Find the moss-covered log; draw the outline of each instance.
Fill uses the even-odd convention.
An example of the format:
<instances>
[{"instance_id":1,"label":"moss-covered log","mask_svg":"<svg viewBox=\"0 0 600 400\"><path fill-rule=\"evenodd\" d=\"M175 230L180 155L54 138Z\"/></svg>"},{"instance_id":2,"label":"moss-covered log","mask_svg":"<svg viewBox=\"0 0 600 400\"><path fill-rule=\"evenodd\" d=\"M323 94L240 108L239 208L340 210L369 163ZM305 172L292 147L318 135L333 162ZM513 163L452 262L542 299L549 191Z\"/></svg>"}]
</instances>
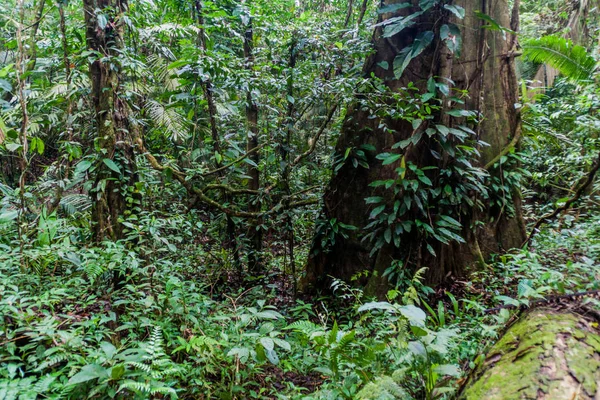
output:
<instances>
[{"instance_id":1,"label":"moss-covered log","mask_svg":"<svg viewBox=\"0 0 600 400\"><path fill-rule=\"evenodd\" d=\"M580 313L572 310L560 311L549 309L537 309L524 315L506 331L504 335L493 347L485 360L477 368L465 386L459 398L476 400L489 399L600 399L600 333L596 328L596 322L591 322Z\"/></svg>"}]
</instances>

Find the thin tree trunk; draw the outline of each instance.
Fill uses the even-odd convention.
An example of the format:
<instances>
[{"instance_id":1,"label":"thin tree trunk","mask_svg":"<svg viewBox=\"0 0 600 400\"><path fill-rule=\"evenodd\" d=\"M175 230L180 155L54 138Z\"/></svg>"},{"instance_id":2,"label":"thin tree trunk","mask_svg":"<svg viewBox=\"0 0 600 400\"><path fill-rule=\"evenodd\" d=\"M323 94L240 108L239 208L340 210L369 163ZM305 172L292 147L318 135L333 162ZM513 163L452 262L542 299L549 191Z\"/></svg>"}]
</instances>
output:
<instances>
[{"instance_id":1,"label":"thin tree trunk","mask_svg":"<svg viewBox=\"0 0 600 400\"><path fill-rule=\"evenodd\" d=\"M30 45L30 55L27 67L27 71L31 71L35 69L35 67L37 60L37 34L43 15L45 4L45 0L40 0L38 4L35 16L35 20L31 26L31 33L29 47Z\"/></svg>"},{"instance_id":2,"label":"thin tree trunk","mask_svg":"<svg viewBox=\"0 0 600 400\"><path fill-rule=\"evenodd\" d=\"M350 22L352 16L353 10L353 1L355 0L348 0L348 6L346 16L344 22L344 28L347 28Z\"/></svg>"},{"instance_id":3,"label":"thin tree trunk","mask_svg":"<svg viewBox=\"0 0 600 400\"><path fill-rule=\"evenodd\" d=\"M213 90L213 85L211 79L207 79L202 82L203 89L207 103L207 108L208 112L212 143L216 166L218 169L221 165L222 159L222 152L217 123L217 110ZM241 276L242 268L239 251L239 247L235 232L236 228L234 220L228 215L226 215L226 233L230 247L232 248L232 253L236 270L237 270ZM203 8L200 0L195 0L196 15L199 29L198 34L198 40L203 56L207 51L205 24ZM229 202L229 196L225 195L225 202Z\"/></svg>"},{"instance_id":4,"label":"thin tree trunk","mask_svg":"<svg viewBox=\"0 0 600 400\"><path fill-rule=\"evenodd\" d=\"M369 0L363 0L360 10L360 13L357 22L357 27L359 27L361 25L365 15Z\"/></svg>"},{"instance_id":5,"label":"thin tree trunk","mask_svg":"<svg viewBox=\"0 0 600 400\"><path fill-rule=\"evenodd\" d=\"M289 208L290 184L290 172L291 168L290 151L292 130L294 123L293 118L295 110L295 101L291 100L294 94L294 76L296 64L296 40L292 39L288 64L287 92L288 104L286 118L286 132L284 141L280 145L280 152L283 165L282 177L283 195L287 197L283 205L283 211L284 215L286 235L290 260L290 272L292 280L293 294L296 295L297 289L297 283L295 257L294 250L294 228L293 211Z\"/></svg>"},{"instance_id":6,"label":"thin tree trunk","mask_svg":"<svg viewBox=\"0 0 600 400\"><path fill-rule=\"evenodd\" d=\"M15 61L17 84L17 91L22 115L21 128L19 131L19 138L21 146L21 152L19 162L20 166L19 185L19 190L20 208L18 222L18 230L20 247L21 265L22 272L25 272L26 262L22 252L24 252L25 224L24 220L26 209L25 191L26 177L27 170L29 166L28 151L28 135L29 117L25 95L25 82L23 78L25 71L24 65L26 58L24 46L23 31L23 27L25 16L24 0L20 0L16 3L19 10L19 18L16 35L18 53Z\"/></svg>"},{"instance_id":7,"label":"thin tree trunk","mask_svg":"<svg viewBox=\"0 0 600 400\"><path fill-rule=\"evenodd\" d=\"M65 122L67 140L70 146L73 141L72 117L73 103L71 96L71 65L69 57L69 51L68 42L66 34L66 23L63 3L58 5L59 13L59 23L61 35L61 39L63 50L63 61L65 72L65 77L67 89L67 105L65 113ZM64 188L66 181L69 177L72 163L70 154L66 154L65 169L63 176L63 182L59 182L54 200L51 202L49 213L51 213L57 209L63 196Z\"/></svg>"},{"instance_id":8,"label":"thin tree trunk","mask_svg":"<svg viewBox=\"0 0 600 400\"><path fill-rule=\"evenodd\" d=\"M246 112L246 116L248 129L247 144L247 153L253 152L248 158L252 161L248 168L248 189L258 191L260 187L260 171L258 167L260 160L260 153L254 150L259 146L258 113L258 108L252 96L252 85L248 85ZM248 231L248 237L250 244L250 248L248 254L248 270L253 275L258 275L262 270L262 262L260 254L262 250L262 232L260 229L260 219L249 222ZM250 72L250 77L254 76L253 69L254 65L253 44L253 28L252 19L250 18L244 34L244 53L246 69ZM260 200L252 195L248 195L248 212L258 212L261 208Z\"/></svg>"}]
</instances>

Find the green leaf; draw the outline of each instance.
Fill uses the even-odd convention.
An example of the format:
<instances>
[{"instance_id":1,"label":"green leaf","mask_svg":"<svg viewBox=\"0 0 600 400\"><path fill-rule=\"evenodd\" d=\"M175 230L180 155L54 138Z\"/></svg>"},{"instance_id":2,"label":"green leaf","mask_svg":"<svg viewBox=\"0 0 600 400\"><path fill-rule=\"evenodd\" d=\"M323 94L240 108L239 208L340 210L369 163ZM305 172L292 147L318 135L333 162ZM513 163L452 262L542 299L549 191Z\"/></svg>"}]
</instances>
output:
<instances>
[{"instance_id":1,"label":"green leaf","mask_svg":"<svg viewBox=\"0 0 600 400\"><path fill-rule=\"evenodd\" d=\"M411 6L411 4L407 2L403 3L391 4L381 7L376 11L380 14L389 13L393 13L400 10L401 9L407 8Z\"/></svg>"},{"instance_id":2,"label":"green leaf","mask_svg":"<svg viewBox=\"0 0 600 400\"><path fill-rule=\"evenodd\" d=\"M7 143L5 146L7 150L11 152L15 152L21 148L22 148L21 144L17 143Z\"/></svg>"},{"instance_id":3,"label":"green leaf","mask_svg":"<svg viewBox=\"0 0 600 400\"><path fill-rule=\"evenodd\" d=\"M12 211L5 211L2 213L0 213L0 223L4 223L17 219L18 215L18 211L14 210L10 210Z\"/></svg>"},{"instance_id":4,"label":"green leaf","mask_svg":"<svg viewBox=\"0 0 600 400\"><path fill-rule=\"evenodd\" d=\"M456 5L449 4L445 4L444 7L447 10L453 13L456 17L460 19L464 19L465 15L465 10L463 7Z\"/></svg>"},{"instance_id":5,"label":"green leaf","mask_svg":"<svg viewBox=\"0 0 600 400\"><path fill-rule=\"evenodd\" d=\"M458 366L451 364L446 364L442 365L434 366L433 370L440 375L445 376L449 376L456 377L460 376L460 370Z\"/></svg>"},{"instance_id":6,"label":"green leaf","mask_svg":"<svg viewBox=\"0 0 600 400\"><path fill-rule=\"evenodd\" d=\"M419 7L424 11L426 11L433 7L439 0L420 0L419 3Z\"/></svg>"},{"instance_id":7,"label":"green leaf","mask_svg":"<svg viewBox=\"0 0 600 400\"><path fill-rule=\"evenodd\" d=\"M417 326L411 325L410 328L414 335L418 337L423 337L428 335L428 333L423 329Z\"/></svg>"},{"instance_id":8,"label":"green leaf","mask_svg":"<svg viewBox=\"0 0 600 400\"><path fill-rule=\"evenodd\" d=\"M440 29L440 37L441 39L452 53L459 54L462 44L462 36L460 30L456 25L452 24L444 24Z\"/></svg>"},{"instance_id":9,"label":"green leaf","mask_svg":"<svg viewBox=\"0 0 600 400\"><path fill-rule=\"evenodd\" d=\"M590 56L585 48L581 46L575 45L569 40L556 36L546 36L539 39L528 40L522 45L524 58L532 62L540 63L544 63L556 69L567 78L577 80L590 79L596 66L596 62L594 58Z\"/></svg>"},{"instance_id":10,"label":"green leaf","mask_svg":"<svg viewBox=\"0 0 600 400\"><path fill-rule=\"evenodd\" d=\"M408 320L411 325L424 326L426 318L426 313L421 309L413 305L407 305L398 307L398 309L402 315Z\"/></svg>"},{"instance_id":11,"label":"green leaf","mask_svg":"<svg viewBox=\"0 0 600 400\"><path fill-rule=\"evenodd\" d=\"M449 133L449 128L443 125L436 125L436 128L444 137L448 135Z\"/></svg>"},{"instance_id":12,"label":"green leaf","mask_svg":"<svg viewBox=\"0 0 600 400\"><path fill-rule=\"evenodd\" d=\"M122 378L124 374L125 370L125 366L123 364L119 364L113 367L112 367L110 375L111 380L118 380Z\"/></svg>"},{"instance_id":13,"label":"green leaf","mask_svg":"<svg viewBox=\"0 0 600 400\"><path fill-rule=\"evenodd\" d=\"M385 208L386 207L384 203L383 205L379 206L374 209L373 210L370 214L369 218L372 219L373 219L382 212Z\"/></svg>"},{"instance_id":14,"label":"green leaf","mask_svg":"<svg viewBox=\"0 0 600 400\"><path fill-rule=\"evenodd\" d=\"M77 164L75 168L75 172L76 174L80 174L86 171L91 167L92 163L90 160L82 160Z\"/></svg>"},{"instance_id":15,"label":"green leaf","mask_svg":"<svg viewBox=\"0 0 600 400\"><path fill-rule=\"evenodd\" d=\"M384 238L385 240L388 244L391 243L392 236L392 232L390 228L389 227L385 230L384 234Z\"/></svg>"},{"instance_id":16,"label":"green leaf","mask_svg":"<svg viewBox=\"0 0 600 400\"><path fill-rule=\"evenodd\" d=\"M414 25L416 18L423 14L423 12L418 12L405 17L397 17L386 20L375 26L381 25L385 25L383 36L384 38L388 38L393 36L399 33L410 26Z\"/></svg>"},{"instance_id":17,"label":"green leaf","mask_svg":"<svg viewBox=\"0 0 600 400\"><path fill-rule=\"evenodd\" d=\"M364 304L358 308L358 312L360 312L374 310L396 311L396 307L393 305L387 302L370 302Z\"/></svg>"},{"instance_id":18,"label":"green leaf","mask_svg":"<svg viewBox=\"0 0 600 400\"><path fill-rule=\"evenodd\" d=\"M291 347L290 343L284 340L276 338L273 338L273 341L280 347L287 351L291 351Z\"/></svg>"},{"instance_id":19,"label":"green leaf","mask_svg":"<svg viewBox=\"0 0 600 400\"><path fill-rule=\"evenodd\" d=\"M120 169L111 159L105 158L104 160L103 158L103 163L110 169L115 172L119 174L121 173Z\"/></svg>"},{"instance_id":20,"label":"green leaf","mask_svg":"<svg viewBox=\"0 0 600 400\"><path fill-rule=\"evenodd\" d=\"M365 199L366 204L375 204L380 203L384 201L384 198L379 196L375 196L373 197L369 197Z\"/></svg>"},{"instance_id":21,"label":"green leaf","mask_svg":"<svg viewBox=\"0 0 600 400\"><path fill-rule=\"evenodd\" d=\"M273 350L275 345L274 340L268 337L262 337L261 339L260 337L260 342L263 346L267 352Z\"/></svg>"},{"instance_id":22,"label":"green leaf","mask_svg":"<svg viewBox=\"0 0 600 400\"><path fill-rule=\"evenodd\" d=\"M268 359L273 365L278 365L279 363L279 359L277 353L273 350L266 350L265 352Z\"/></svg>"},{"instance_id":23,"label":"green leaf","mask_svg":"<svg viewBox=\"0 0 600 400\"><path fill-rule=\"evenodd\" d=\"M96 364L88 364L81 369L78 373L71 377L67 383L67 385L73 385L89 381L94 379L101 378L103 379L109 376L105 368L100 365Z\"/></svg>"},{"instance_id":24,"label":"green leaf","mask_svg":"<svg viewBox=\"0 0 600 400\"><path fill-rule=\"evenodd\" d=\"M432 186L432 182L431 181L427 176L423 175L419 175L417 178L422 182L427 185L430 186Z\"/></svg>"},{"instance_id":25,"label":"green leaf","mask_svg":"<svg viewBox=\"0 0 600 400\"><path fill-rule=\"evenodd\" d=\"M395 57L393 65L394 74L397 80L403 75L404 71L412 60L418 56L430 45L434 38L434 33L431 31L426 31L418 34L412 45L405 48Z\"/></svg>"},{"instance_id":26,"label":"green leaf","mask_svg":"<svg viewBox=\"0 0 600 400\"><path fill-rule=\"evenodd\" d=\"M401 154L390 154L383 160L382 165L388 165L393 163L402 158L404 156Z\"/></svg>"}]
</instances>

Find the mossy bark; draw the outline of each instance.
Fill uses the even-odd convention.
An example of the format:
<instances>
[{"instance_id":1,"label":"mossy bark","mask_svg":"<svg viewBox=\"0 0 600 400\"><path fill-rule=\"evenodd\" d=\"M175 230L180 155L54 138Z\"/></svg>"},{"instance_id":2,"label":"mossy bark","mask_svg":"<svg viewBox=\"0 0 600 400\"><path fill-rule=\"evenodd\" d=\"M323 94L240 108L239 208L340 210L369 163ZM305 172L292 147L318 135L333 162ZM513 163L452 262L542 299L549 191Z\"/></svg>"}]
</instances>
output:
<instances>
[{"instance_id":1,"label":"mossy bark","mask_svg":"<svg viewBox=\"0 0 600 400\"><path fill-rule=\"evenodd\" d=\"M600 399L600 333L591 323L575 312L558 312L551 309L536 309L521 317L490 350L486 359L477 368L459 398L476 400L485 399L537 399L541 400L560 399Z\"/></svg>"},{"instance_id":2,"label":"mossy bark","mask_svg":"<svg viewBox=\"0 0 600 400\"><path fill-rule=\"evenodd\" d=\"M139 195L134 191L138 179L133 140L135 126L129 122L129 106L125 98L120 94L123 78L119 59L121 51L124 47L124 14L128 8L126 0L83 0L83 9L86 27L86 39L88 47L98 55L90 64L91 96L94 105L96 129L95 145L98 155L104 161L98 163L96 179L91 193L93 200L92 216L94 236L97 241L123 239L122 219L132 210L134 200L139 200ZM109 167L108 159L117 165L120 172ZM98 17L101 13L105 20L101 23Z\"/></svg>"},{"instance_id":3,"label":"mossy bark","mask_svg":"<svg viewBox=\"0 0 600 400\"><path fill-rule=\"evenodd\" d=\"M365 197L387 195L368 185L377 180L395 179L399 162L384 165L375 157L378 153L394 151L393 145L411 136L413 128L410 122L402 120L384 120L393 133L382 130L380 118L356 103L348 108L335 151L342 156L349 149L371 144L377 151L365 153L370 168L355 167L347 161L334 175L324 195L323 218L328 221L336 221L359 228L336 236L335 241L326 252L319 248L321 240L316 240L302 283L303 291L329 288L331 276L350 282L353 277L360 276L354 283L367 288L369 294L384 295L388 284L382 276L393 260L400 260L405 267L414 270L428 266L427 279L429 283L438 283L450 276L463 276L468 266L480 264L491 254L520 246L527 235L521 215L519 195L515 193L491 194L505 197L515 205L515 213L509 216L503 207L484 205L485 210L472 209L461 215L453 215L464 225L462 236L466 242L445 245L423 237L413 231L404 233L399 247L387 244L370 256L373 244L362 240L373 206L365 204ZM465 8L465 19L459 20L444 8L421 15L414 25L391 37L384 38L380 27L373 36L374 52L366 61L363 74L385 80L390 91L399 91L411 82L424 93L427 79L433 77L444 82L453 82L452 89L467 93L465 109L480 111L485 118L476 126L477 138L490 145L480 148L480 158L470 162L484 166L502 152L517 134L521 122L515 105L518 101L518 89L514 62L515 36L508 33L486 29L486 22L477 16L477 10L487 14L505 28L518 27L518 15L511 20L508 1L460 0L453 3ZM395 79L391 66L400 51L413 43L416 36L425 31L434 30L443 23L454 23L462 27L463 50L459 57L450 54L437 33L432 44L408 65L400 79ZM431 150L443 152L434 140L425 139L405 154L405 160L421 167L434 167L436 172L447 167L450 158L436 159ZM381 21L419 11L418 1L413 0L414 7L404 8L394 14L382 14ZM456 121L450 121L442 109L436 123L451 127ZM441 205L433 204L428 211L430 216L446 212ZM415 220L418 212L415 208L403 219ZM426 249L426 243L434 247L436 256L432 256ZM388 0L381 5L388 5L404 1ZM439 176L432 172L430 178L435 182Z\"/></svg>"}]
</instances>

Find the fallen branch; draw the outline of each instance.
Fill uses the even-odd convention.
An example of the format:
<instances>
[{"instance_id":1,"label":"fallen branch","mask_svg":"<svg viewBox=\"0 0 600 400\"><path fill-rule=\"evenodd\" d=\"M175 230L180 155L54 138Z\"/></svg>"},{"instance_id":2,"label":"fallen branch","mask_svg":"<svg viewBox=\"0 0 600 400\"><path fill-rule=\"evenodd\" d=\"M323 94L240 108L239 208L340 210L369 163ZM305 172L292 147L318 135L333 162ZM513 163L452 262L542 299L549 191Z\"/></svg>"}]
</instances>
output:
<instances>
[{"instance_id":1,"label":"fallen branch","mask_svg":"<svg viewBox=\"0 0 600 400\"><path fill-rule=\"evenodd\" d=\"M536 222L529 235L520 247L526 246L537 232L542 224L558 216L562 212L570 208L573 204L579 200L585 191L592 183L598 170L600 169L600 153L599 153L590 170L584 183L579 186L574 195L570 198L561 206L555 209L554 211L544 215Z\"/></svg>"}]
</instances>

